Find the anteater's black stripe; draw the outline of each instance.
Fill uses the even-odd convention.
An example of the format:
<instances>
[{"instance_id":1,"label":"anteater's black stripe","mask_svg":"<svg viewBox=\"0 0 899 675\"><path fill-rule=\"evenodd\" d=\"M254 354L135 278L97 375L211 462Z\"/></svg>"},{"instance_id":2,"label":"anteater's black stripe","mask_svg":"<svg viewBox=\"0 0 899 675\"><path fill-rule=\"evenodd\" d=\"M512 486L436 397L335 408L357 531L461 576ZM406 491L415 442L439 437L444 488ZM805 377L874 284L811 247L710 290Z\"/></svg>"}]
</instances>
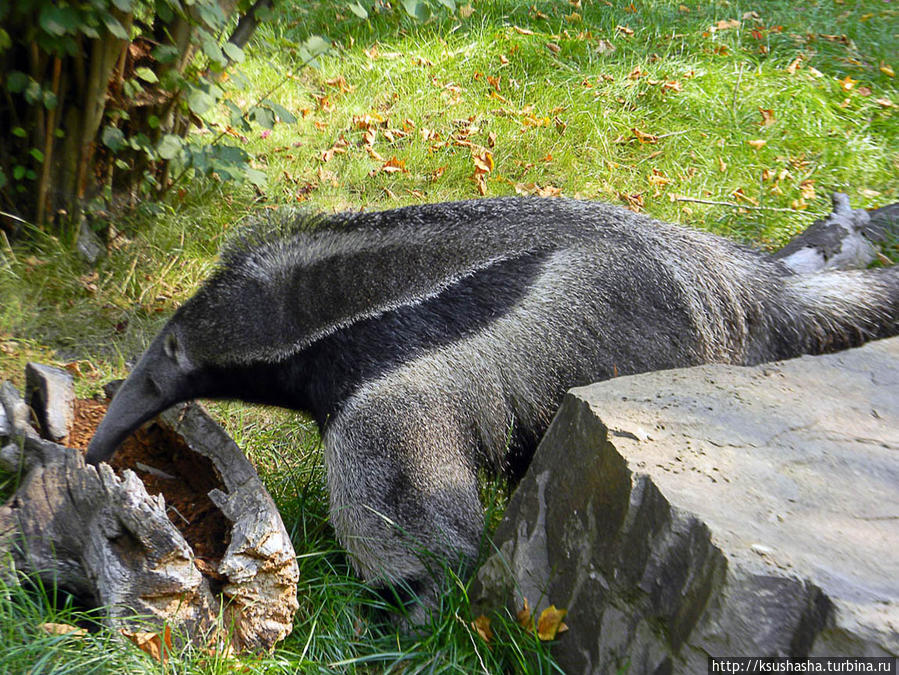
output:
<instances>
[{"instance_id":1,"label":"anteater's black stripe","mask_svg":"<svg viewBox=\"0 0 899 675\"><path fill-rule=\"evenodd\" d=\"M272 403L273 389L283 390L285 398L277 403L286 407L309 410L321 425L361 385L393 370L404 363L470 336L509 312L528 293L552 252L541 250L498 262L455 283L438 295L415 305L404 306L377 316L359 321L318 341L287 360L277 363L244 367L241 373L231 367L218 375L226 395Z\"/></svg>"}]
</instances>

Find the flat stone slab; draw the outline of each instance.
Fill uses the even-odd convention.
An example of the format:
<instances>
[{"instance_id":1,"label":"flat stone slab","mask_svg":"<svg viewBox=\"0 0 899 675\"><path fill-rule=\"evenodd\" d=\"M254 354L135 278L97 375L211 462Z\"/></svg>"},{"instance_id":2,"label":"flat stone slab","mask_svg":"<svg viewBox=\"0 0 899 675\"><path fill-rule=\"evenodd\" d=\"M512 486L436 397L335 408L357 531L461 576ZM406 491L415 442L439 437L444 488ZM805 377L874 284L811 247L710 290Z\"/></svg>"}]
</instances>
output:
<instances>
[{"instance_id":1,"label":"flat stone slab","mask_svg":"<svg viewBox=\"0 0 899 675\"><path fill-rule=\"evenodd\" d=\"M568 609L568 630L552 649L567 673L606 673L630 663L630 672L705 672L707 656L842 655L899 656L899 337L844 352L751 367L707 366L624 377L570 391L493 539L498 550L480 570L475 590L482 603L520 608L524 596L539 609L551 603Z\"/></svg>"}]
</instances>

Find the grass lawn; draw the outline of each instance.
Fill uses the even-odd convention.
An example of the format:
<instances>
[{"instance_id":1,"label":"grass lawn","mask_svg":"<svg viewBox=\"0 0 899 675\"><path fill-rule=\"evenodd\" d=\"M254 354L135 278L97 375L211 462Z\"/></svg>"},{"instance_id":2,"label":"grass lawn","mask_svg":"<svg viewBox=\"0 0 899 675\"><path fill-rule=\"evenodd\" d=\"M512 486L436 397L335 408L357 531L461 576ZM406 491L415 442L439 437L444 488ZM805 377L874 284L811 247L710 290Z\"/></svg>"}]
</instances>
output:
<instances>
[{"instance_id":1,"label":"grass lawn","mask_svg":"<svg viewBox=\"0 0 899 675\"><path fill-rule=\"evenodd\" d=\"M243 66L249 85L228 91L232 101L243 108L267 93L297 116L296 124L278 123L269 134L257 128L240 140L269 178L263 190L207 179L184 180L159 203L117 219L109 256L93 270L72 253L69 238L37 233L11 250L0 240L0 377L21 385L27 359L77 367L79 394L92 395L108 378L121 377L164 320L213 268L219 247L244 221L283 205L319 210L380 209L413 203L520 193L605 200L767 248L776 248L828 210L830 191L847 191L855 208L882 206L899 200L899 7L891 0L774 0L752 3L735 0L524 2L480 0L449 14L435 5L433 20L419 24L401 10L373 12L362 21L342 3L284 1L277 20L261 28ZM74 623L84 615L50 587L28 592L0 584L0 673L72 672L287 673L323 670L338 672L553 672L545 645L517 627L513 616L493 616L495 636L489 645L472 629L466 579L455 579L439 620L419 636L402 635L380 617L381 599L356 581L327 521L327 503L318 434L312 422L293 414L235 404L214 404L210 408L256 463L293 536L300 563L299 609L293 634L271 656L234 660L190 650L172 656L165 666L102 631L83 638L47 635L38 627L45 622ZM294 45L312 34L324 35L335 43L316 69L303 66ZM502 487L486 486L486 500L495 514L504 500ZM12 491L14 477L0 476L2 494Z\"/></svg>"}]
</instances>

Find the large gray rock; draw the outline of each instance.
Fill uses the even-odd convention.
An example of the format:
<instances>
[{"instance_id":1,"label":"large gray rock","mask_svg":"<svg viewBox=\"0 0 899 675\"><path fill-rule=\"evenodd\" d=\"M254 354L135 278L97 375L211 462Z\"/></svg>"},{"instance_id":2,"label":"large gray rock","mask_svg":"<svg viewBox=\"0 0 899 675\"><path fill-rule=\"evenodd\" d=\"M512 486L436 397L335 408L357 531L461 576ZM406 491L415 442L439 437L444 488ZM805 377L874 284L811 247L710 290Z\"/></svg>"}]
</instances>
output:
<instances>
[{"instance_id":1,"label":"large gray rock","mask_svg":"<svg viewBox=\"0 0 899 675\"><path fill-rule=\"evenodd\" d=\"M750 368L709 366L624 377L571 391L541 444L494 537L496 550L479 572L473 591L477 605L520 609L525 596L539 610L550 603L568 610L569 631L560 636L552 651L567 673L610 673L630 663L628 672L706 672L707 656L764 655L899 656L899 337L833 355L808 357Z\"/></svg>"}]
</instances>

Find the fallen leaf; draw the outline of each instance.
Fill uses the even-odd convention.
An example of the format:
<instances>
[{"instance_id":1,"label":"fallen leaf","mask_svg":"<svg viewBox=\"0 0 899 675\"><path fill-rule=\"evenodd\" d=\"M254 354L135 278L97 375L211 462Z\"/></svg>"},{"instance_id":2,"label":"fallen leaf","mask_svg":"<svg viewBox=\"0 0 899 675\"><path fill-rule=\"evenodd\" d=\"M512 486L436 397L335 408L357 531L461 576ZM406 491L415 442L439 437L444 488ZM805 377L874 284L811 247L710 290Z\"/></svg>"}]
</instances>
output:
<instances>
[{"instance_id":1,"label":"fallen leaf","mask_svg":"<svg viewBox=\"0 0 899 675\"><path fill-rule=\"evenodd\" d=\"M497 138L497 134L494 132L490 132L487 139L489 147L493 148L495 146Z\"/></svg>"},{"instance_id":2,"label":"fallen leaf","mask_svg":"<svg viewBox=\"0 0 899 675\"><path fill-rule=\"evenodd\" d=\"M628 193L617 192L617 196L626 204L629 209L636 212L640 212L644 206L644 200L641 193L628 194Z\"/></svg>"},{"instance_id":3,"label":"fallen leaf","mask_svg":"<svg viewBox=\"0 0 899 675\"><path fill-rule=\"evenodd\" d=\"M791 75L795 74L798 69L802 67L803 56L800 55L792 62L790 64L786 69L787 73Z\"/></svg>"},{"instance_id":4,"label":"fallen leaf","mask_svg":"<svg viewBox=\"0 0 899 675\"><path fill-rule=\"evenodd\" d=\"M501 65L508 65L510 61L509 60L507 56L500 54L499 58Z\"/></svg>"},{"instance_id":5,"label":"fallen leaf","mask_svg":"<svg viewBox=\"0 0 899 675\"><path fill-rule=\"evenodd\" d=\"M523 599L523 609L517 612L517 621L519 625L529 631L534 629L534 622L528 600L525 596Z\"/></svg>"},{"instance_id":6,"label":"fallen leaf","mask_svg":"<svg viewBox=\"0 0 899 675\"><path fill-rule=\"evenodd\" d=\"M483 173L475 172L471 178L475 183L479 193L482 197L487 195L487 190L486 181Z\"/></svg>"},{"instance_id":7,"label":"fallen leaf","mask_svg":"<svg viewBox=\"0 0 899 675\"><path fill-rule=\"evenodd\" d=\"M814 181L810 179L806 179L800 183L800 192L803 198L807 200L811 200L815 199L816 195L814 185Z\"/></svg>"},{"instance_id":8,"label":"fallen leaf","mask_svg":"<svg viewBox=\"0 0 899 675\"><path fill-rule=\"evenodd\" d=\"M616 27L617 31L627 36L631 36L634 34L634 30L626 26L618 25Z\"/></svg>"},{"instance_id":9,"label":"fallen leaf","mask_svg":"<svg viewBox=\"0 0 899 675\"><path fill-rule=\"evenodd\" d=\"M561 621L567 613L567 610L561 609L557 609L553 604L542 611L537 623L537 635L540 640L547 641L555 639L558 633L563 632L569 628Z\"/></svg>"},{"instance_id":10,"label":"fallen leaf","mask_svg":"<svg viewBox=\"0 0 899 675\"><path fill-rule=\"evenodd\" d=\"M87 635L87 630L73 625L60 623L47 622L45 623L39 624L38 628L44 632L51 635L71 635L79 637L82 636Z\"/></svg>"},{"instance_id":11,"label":"fallen leaf","mask_svg":"<svg viewBox=\"0 0 899 675\"><path fill-rule=\"evenodd\" d=\"M883 62L881 62L879 66L879 70L886 75L890 77L895 77L895 72L891 66Z\"/></svg>"},{"instance_id":12,"label":"fallen leaf","mask_svg":"<svg viewBox=\"0 0 899 675\"><path fill-rule=\"evenodd\" d=\"M481 615L471 622L471 626L486 643L489 643L493 637L493 633L490 624L490 619L484 615Z\"/></svg>"},{"instance_id":13,"label":"fallen leaf","mask_svg":"<svg viewBox=\"0 0 899 675\"><path fill-rule=\"evenodd\" d=\"M882 194L878 191L866 188L858 189L859 194L866 197L870 198L874 198L879 196Z\"/></svg>"},{"instance_id":14,"label":"fallen leaf","mask_svg":"<svg viewBox=\"0 0 899 675\"><path fill-rule=\"evenodd\" d=\"M512 28L518 33L522 35L535 35L534 31L528 29L522 28L516 25L513 25Z\"/></svg>"},{"instance_id":15,"label":"fallen leaf","mask_svg":"<svg viewBox=\"0 0 899 675\"><path fill-rule=\"evenodd\" d=\"M491 152L483 148L476 150L473 146L472 151L472 160L475 166L476 173L483 174L491 172L494 167L494 160Z\"/></svg>"},{"instance_id":16,"label":"fallen leaf","mask_svg":"<svg viewBox=\"0 0 899 675\"><path fill-rule=\"evenodd\" d=\"M760 107L758 109L762 117L762 121L759 123L761 127L767 127L772 125L775 121L773 110L769 109L764 109Z\"/></svg>"},{"instance_id":17,"label":"fallen leaf","mask_svg":"<svg viewBox=\"0 0 899 675\"><path fill-rule=\"evenodd\" d=\"M853 88L857 81L852 79L849 75L845 75L847 76L840 81L840 85L843 90L848 92Z\"/></svg>"},{"instance_id":18,"label":"fallen leaf","mask_svg":"<svg viewBox=\"0 0 899 675\"><path fill-rule=\"evenodd\" d=\"M130 640L140 649L149 655L155 660L164 664L167 662L168 654L172 649L171 631L170 627L166 624L162 634L151 632L137 631L133 632L123 629L121 630L121 634Z\"/></svg>"},{"instance_id":19,"label":"fallen leaf","mask_svg":"<svg viewBox=\"0 0 899 675\"><path fill-rule=\"evenodd\" d=\"M800 198L791 202L791 207L796 210L803 210L807 208L807 204L804 199Z\"/></svg>"},{"instance_id":20,"label":"fallen leaf","mask_svg":"<svg viewBox=\"0 0 899 675\"><path fill-rule=\"evenodd\" d=\"M725 163L721 157L718 157L718 166L719 172L726 172L727 168L727 164Z\"/></svg>"},{"instance_id":21,"label":"fallen leaf","mask_svg":"<svg viewBox=\"0 0 899 675\"><path fill-rule=\"evenodd\" d=\"M582 15L577 12L573 12L567 16L566 15L566 20L570 23L580 23L582 20Z\"/></svg>"},{"instance_id":22,"label":"fallen leaf","mask_svg":"<svg viewBox=\"0 0 899 675\"><path fill-rule=\"evenodd\" d=\"M471 4L467 4L459 7L459 13L461 18L466 19L470 17L475 11Z\"/></svg>"},{"instance_id":23,"label":"fallen leaf","mask_svg":"<svg viewBox=\"0 0 899 675\"><path fill-rule=\"evenodd\" d=\"M753 149L758 150L765 146L767 141L762 139L755 139L753 140L748 140L746 144L750 145Z\"/></svg>"},{"instance_id":24,"label":"fallen leaf","mask_svg":"<svg viewBox=\"0 0 899 675\"><path fill-rule=\"evenodd\" d=\"M604 54L614 52L616 49L614 45L609 41L604 39L599 39L596 44L595 51L601 55Z\"/></svg>"},{"instance_id":25,"label":"fallen leaf","mask_svg":"<svg viewBox=\"0 0 899 675\"><path fill-rule=\"evenodd\" d=\"M400 160L394 156L381 167L381 171L385 173L408 173L404 160Z\"/></svg>"},{"instance_id":26,"label":"fallen leaf","mask_svg":"<svg viewBox=\"0 0 899 675\"><path fill-rule=\"evenodd\" d=\"M319 167L317 171L317 175L319 179L320 183L328 183L334 187L338 187L339 184L336 173L329 170L324 169L323 167Z\"/></svg>"},{"instance_id":27,"label":"fallen leaf","mask_svg":"<svg viewBox=\"0 0 899 675\"><path fill-rule=\"evenodd\" d=\"M346 93L352 92L355 88L349 85L342 75L328 80L325 80L325 84L332 87L338 88L341 92Z\"/></svg>"},{"instance_id":28,"label":"fallen leaf","mask_svg":"<svg viewBox=\"0 0 899 675\"><path fill-rule=\"evenodd\" d=\"M632 128L631 131L634 137L635 137L642 143L653 144L658 141L658 137L654 135L647 133L635 128Z\"/></svg>"},{"instance_id":29,"label":"fallen leaf","mask_svg":"<svg viewBox=\"0 0 899 675\"><path fill-rule=\"evenodd\" d=\"M881 98L874 99L876 103L885 108L896 107L895 103L889 99L881 96Z\"/></svg>"},{"instance_id":30,"label":"fallen leaf","mask_svg":"<svg viewBox=\"0 0 899 675\"><path fill-rule=\"evenodd\" d=\"M547 42L545 46L553 53L556 54L560 53L561 49L561 47L557 44L553 42Z\"/></svg>"},{"instance_id":31,"label":"fallen leaf","mask_svg":"<svg viewBox=\"0 0 899 675\"><path fill-rule=\"evenodd\" d=\"M727 30L734 28L737 28L741 26L740 20L734 19L728 20L720 20L716 23L714 28L720 31Z\"/></svg>"},{"instance_id":32,"label":"fallen leaf","mask_svg":"<svg viewBox=\"0 0 899 675\"><path fill-rule=\"evenodd\" d=\"M862 96L866 97L871 95L872 91L869 87L865 86L861 86L857 89L857 93Z\"/></svg>"}]
</instances>

